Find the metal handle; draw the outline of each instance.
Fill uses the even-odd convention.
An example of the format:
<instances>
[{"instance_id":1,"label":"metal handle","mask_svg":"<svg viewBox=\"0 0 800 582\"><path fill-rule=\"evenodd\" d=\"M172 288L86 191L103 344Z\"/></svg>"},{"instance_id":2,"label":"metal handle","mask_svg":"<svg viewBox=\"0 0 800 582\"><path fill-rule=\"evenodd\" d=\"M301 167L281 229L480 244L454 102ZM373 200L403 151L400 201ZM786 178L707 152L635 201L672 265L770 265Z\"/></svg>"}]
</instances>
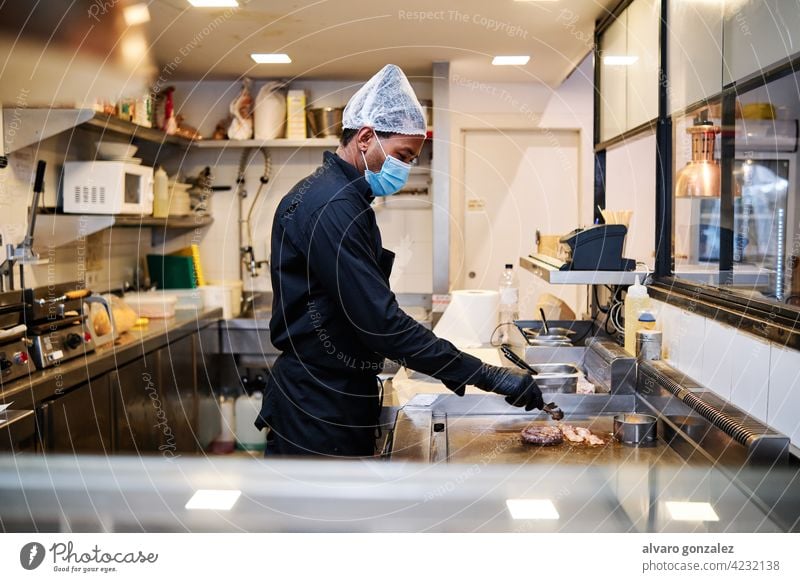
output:
<instances>
[{"instance_id":1,"label":"metal handle","mask_svg":"<svg viewBox=\"0 0 800 582\"><path fill-rule=\"evenodd\" d=\"M500 348L505 357L510 361L519 367L527 371L533 375L537 375L539 373L526 362L515 353L511 349L507 344L503 344Z\"/></svg>"}]
</instances>

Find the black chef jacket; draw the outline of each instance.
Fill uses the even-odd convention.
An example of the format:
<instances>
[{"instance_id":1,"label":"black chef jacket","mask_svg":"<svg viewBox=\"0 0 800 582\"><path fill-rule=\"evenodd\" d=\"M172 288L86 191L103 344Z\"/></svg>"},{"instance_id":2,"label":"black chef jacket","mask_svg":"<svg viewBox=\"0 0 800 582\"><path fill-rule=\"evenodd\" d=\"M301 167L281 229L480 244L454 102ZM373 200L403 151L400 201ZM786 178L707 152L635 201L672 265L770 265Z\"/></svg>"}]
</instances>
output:
<instances>
[{"instance_id":1,"label":"black chef jacket","mask_svg":"<svg viewBox=\"0 0 800 582\"><path fill-rule=\"evenodd\" d=\"M450 342L440 339L401 310L388 284L394 253L383 248L372 204L373 196L366 181L356 168L332 153L326 151L322 166L295 186L280 202L274 217L271 241L271 274L273 301L270 329L272 343L282 352L272 371L262 410L255 425L271 427L267 454L370 455L374 450L374 430L380 408L377 378L386 357L443 381L447 387L462 394L465 385L475 380L482 361L456 349Z\"/></svg>"}]
</instances>

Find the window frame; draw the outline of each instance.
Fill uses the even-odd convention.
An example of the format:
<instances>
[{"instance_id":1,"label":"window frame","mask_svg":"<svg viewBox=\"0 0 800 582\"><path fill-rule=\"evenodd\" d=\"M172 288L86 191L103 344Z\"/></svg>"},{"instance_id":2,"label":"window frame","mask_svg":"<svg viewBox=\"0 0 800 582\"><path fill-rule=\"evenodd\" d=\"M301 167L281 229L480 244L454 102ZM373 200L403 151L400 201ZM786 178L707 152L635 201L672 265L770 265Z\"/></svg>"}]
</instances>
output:
<instances>
[{"instance_id":1,"label":"window frame","mask_svg":"<svg viewBox=\"0 0 800 582\"><path fill-rule=\"evenodd\" d=\"M706 104L722 102L722 126L732 127L735 123L735 103L739 95L761 87L790 74L800 74L800 53L787 57L765 69L724 85L721 91L671 114L668 109L668 18L669 0L660 0L658 118L603 142L599 142L601 125L600 44L602 35L610 25L634 0L621 0L610 13L596 22L593 49L595 66L594 119L595 168L594 217L603 221L597 207L603 207L606 197L606 152L609 147L656 128L656 224L655 261L651 287L654 298L729 324L774 342L800 350L800 307L740 295L721 286L732 280L734 245L734 204L732 183L735 158L735 136L727 132L721 136L721 165L722 195L720 203L720 286L697 283L674 277L673 235L673 119Z\"/></svg>"}]
</instances>

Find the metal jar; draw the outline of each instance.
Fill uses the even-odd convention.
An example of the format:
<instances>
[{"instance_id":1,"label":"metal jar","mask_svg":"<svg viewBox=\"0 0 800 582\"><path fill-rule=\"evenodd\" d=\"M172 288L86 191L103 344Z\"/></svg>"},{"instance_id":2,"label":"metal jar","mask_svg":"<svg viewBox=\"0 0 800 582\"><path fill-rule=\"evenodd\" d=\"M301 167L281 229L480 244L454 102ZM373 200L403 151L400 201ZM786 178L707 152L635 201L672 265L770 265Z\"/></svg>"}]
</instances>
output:
<instances>
[{"instance_id":1,"label":"metal jar","mask_svg":"<svg viewBox=\"0 0 800 582\"><path fill-rule=\"evenodd\" d=\"M642 360L661 360L662 342L663 335L661 331L655 330L641 330L636 332L636 346L635 350L637 359Z\"/></svg>"},{"instance_id":2,"label":"metal jar","mask_svg":"<svg viewBox=\"0 0 800 582\"><path fill-rule=\"evenodd\" d=\"M322 107L324 108L313 108L307 109L307 118L309 131L312 137L337 137L341 135L342 131L342 117L344 108Z\"/></svg>"}]
</instances>

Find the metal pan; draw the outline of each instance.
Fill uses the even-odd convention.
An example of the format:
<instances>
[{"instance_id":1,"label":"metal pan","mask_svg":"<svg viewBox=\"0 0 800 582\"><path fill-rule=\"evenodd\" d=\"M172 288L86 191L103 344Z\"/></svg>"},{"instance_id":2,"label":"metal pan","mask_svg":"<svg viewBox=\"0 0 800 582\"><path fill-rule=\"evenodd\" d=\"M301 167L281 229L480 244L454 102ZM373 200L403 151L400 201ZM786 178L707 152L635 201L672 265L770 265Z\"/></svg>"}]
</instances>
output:
<instances>
[{"instance_id":1,"label":"metal pan","mask_svg":"<svg viewBox=\"0 0 800 582\"><path fill-rule=\"evenodd\" d=\"M653 446L657 440L657 418L653 416L649 415L634 413L625 413L614 416L614 437L625 445L637 447L646 446Z\"/></svg>"}]
</instances>

